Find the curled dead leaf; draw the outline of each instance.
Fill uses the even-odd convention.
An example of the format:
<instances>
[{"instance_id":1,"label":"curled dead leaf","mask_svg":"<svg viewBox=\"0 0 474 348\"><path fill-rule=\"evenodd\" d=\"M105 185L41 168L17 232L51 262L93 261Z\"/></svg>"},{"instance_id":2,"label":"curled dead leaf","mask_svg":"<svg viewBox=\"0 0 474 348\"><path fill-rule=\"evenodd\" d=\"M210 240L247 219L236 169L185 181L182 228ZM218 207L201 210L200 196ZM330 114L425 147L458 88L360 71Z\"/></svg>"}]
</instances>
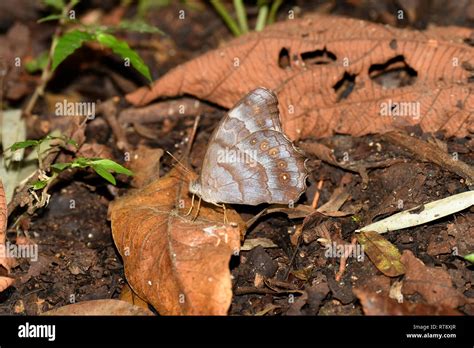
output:
<instances>
[{"instance_id":1,"label":"curled dead leaf","mask_svg":"<svg viewBox=\"0 0 474 348\"><path fill-rule=\"evenodd\" d=\"M184 216L191 204L191 199L188 193L188 182L181 177L179 172L175 167L170 173L128 196L115 201L109 208L112 225L113 238L124 261L126 278L134 291L143 299L149 302L163 315L225 315L230 305L232 296L229 262L231 255L239 252L240 242L240 233L243 229L244 223L233 209L227 209L227 219L235 224L223 225L223 212L214 206L203 202L198 217L194 222L190 216Z\"/></svg>"}]
</instances>

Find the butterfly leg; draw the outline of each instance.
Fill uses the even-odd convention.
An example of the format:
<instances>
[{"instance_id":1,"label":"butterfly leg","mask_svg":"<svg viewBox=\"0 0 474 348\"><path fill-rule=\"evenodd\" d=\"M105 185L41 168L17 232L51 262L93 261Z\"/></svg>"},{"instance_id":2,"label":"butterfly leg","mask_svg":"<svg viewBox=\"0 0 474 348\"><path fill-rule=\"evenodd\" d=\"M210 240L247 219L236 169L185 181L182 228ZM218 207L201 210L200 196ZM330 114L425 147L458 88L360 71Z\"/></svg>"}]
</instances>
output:
<instances>
[{"instance_id":1,"label":"butterfly leg","mask_svg":"<svg viewBox=\"0 0 474 348\"><path fill-rule=\"evenodd\" d=\"M194 205L195 194L193 194L192 197L191 206L187 213L183 216L189 216L191 213L193 209Z\"/></svg>"},{"instance_id":2,"label":"butterfly leg","mask_svg":"<svg viewBox=\"0 0 474 348\"><path fill-rule=\"evenodd\" d=\"M201 203L201 197L199 197L198 205L197 208L196 213L192 220L193 221L195 221L197 218L199 214Z\"/></svg>"},{"instance_id":3,"label":"butterfly leg","mask_svg":"<svg viewBox=\"0 0 474 348\"><path fill-rule=\"evenodd\" d=\"M222 206L224 214L224 224L228 224L228 221L226 213L226 209L225 204L222 204Z\"/></svg>"}]
</instances>

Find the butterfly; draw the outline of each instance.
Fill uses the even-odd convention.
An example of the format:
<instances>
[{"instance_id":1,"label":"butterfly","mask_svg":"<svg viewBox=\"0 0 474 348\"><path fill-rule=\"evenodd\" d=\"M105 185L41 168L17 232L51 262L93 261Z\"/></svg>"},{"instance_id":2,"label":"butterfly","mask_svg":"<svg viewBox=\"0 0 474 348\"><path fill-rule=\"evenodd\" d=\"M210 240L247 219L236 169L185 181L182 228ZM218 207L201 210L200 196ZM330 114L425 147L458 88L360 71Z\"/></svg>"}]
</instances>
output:
<instances>
[{"instance_id":1,"label":"butterfly","mask_svg":"<svg viewBox=\"0 0 474 348\"><path fill-rule=\"evenodd\" d=\"M283 132L279 114L277 97L271 90L260 87L250 92L238 102L222 119L212 134L204 157L200 176L189 184L189 192L207 202L217 205L232 204L258 205L262 203L289 204L296 202L306 189L306 179L308 175L304 157Z\"/></svg>"}]
</instances>

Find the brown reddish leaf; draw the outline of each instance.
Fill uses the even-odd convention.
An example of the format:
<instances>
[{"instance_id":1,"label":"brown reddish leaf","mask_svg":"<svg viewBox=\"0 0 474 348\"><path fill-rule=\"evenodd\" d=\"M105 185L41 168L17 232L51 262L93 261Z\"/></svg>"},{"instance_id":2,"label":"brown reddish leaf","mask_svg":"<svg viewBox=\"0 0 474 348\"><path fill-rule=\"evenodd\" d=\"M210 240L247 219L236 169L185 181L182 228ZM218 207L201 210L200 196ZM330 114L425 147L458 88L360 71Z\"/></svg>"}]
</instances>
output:
<instances>
[{"instance_id":1,"label":"brown reddish leaf","mask_svg":"<svg viewBox=\"0 0 474 348\"><path fill-rule=\"evenodd\" d=\"M11 268L16 265L16 261L14 258L6 257L6 244L5 246L6 238L7 219L8 215L7 212L7 207L4 189L2 180L0 178L0 268L4 268L9 273ZM1 292L11 285L14 281L14 279L8 277L0 276L0 292Z\"/></svg>"},{"instance_id":2,"label":"brown reddish leaf","mask_svg":"<svg viewBox=\"0 0 474 348\"><path fill-rule=\"evenodd\" d=\"M143 187L159 177L160 173L160 160L164 153L163 149L155 149L142 145L138 145L137 149L132 152L129 164L129 168L134 172L133 181L132 179L133 186L138 188Z\"/></svg>"},{"instance_id":3,"label":"brown reddish leaf","mask_svg":"<svg viewBox=\"0 0 474 348\"><path fill-rule=\"evenodd\" d=\"M360 289L353 289L354 294L358 297L362 305L364 313L367 315L461 315L460 312L452 308L440 305L430 305L419 303L411 303L407 302L399 303L395 300L388 297L387 295L379 294Z\"/></svg>"},{"instance_id":4,"label":"brown reddish leaf","mask_svg":"<svg viewBox=\"0 0 474 348\"><path fill-rule=\"evenodd\" d=\"M127 316L152 316L153 314L150 310L139 307L120 300L110 299L102 299L98 300L92 300L68 305L42 313L42 315L50 316L54 316L92 315L104 315Z\"/></svg>"},{"instance_id":5,"label":"brown reddish leaf","mask_svg":"<svg viewBox=\"0 0 474 348\"><path fill-rule=\"evenodd\" d=\"M167 175L130 195L115 201L110 207L113 237L118 249L124 260L126 278L136 294L151 304L163 315L225 315L230 305L232 296L230 272L228 264L232 254L240 249L240 232L243 228L244 224L239 215L231 209L227 209L228 219L237 223L235 227L223 224L223 212L214 206L203 202L197 220L193 221L191 216L184 216L191 204L191 199L188 193L188 182L180 176L179 171L175 168Z\"/></svg>"},{"instance_id":6,"label":"brown reddish leaf","mask_svg":"<svg viewBox=\"0 0 474 348\"><path fill-rule=\"evenodd\" d=\"M135 294L128 284L125 284L121 291L119 298L119 300L127 302L135 306L137 306L149 310L148 303L143 300L137 295Z\"/></svg>"},{"instance_id":7,"label":"brown reddish leaf","mask_svg":"<svg viewBox=\"0 0 474 348\"><path fill-rule=\"evenodd\" d=\"M396 247L377 232L368 231L366 232L361 232L357 234L357 240L363 247L364 252L378 269L387 276L393 277L401 275L405 272L404 266L400 260L401 256L400 253Z\"/></svg>"},{"instance_id":8,"label":"brown reddish leaf","mask_svg":"<svg viewBox=\"0 0 474 348\"><path fill-rule=\"evenodd\" d=\"M17 21L5 35L0 35L0 74L6 83L3 84L4 91L6 99L17 100L30 93L33 88L35 78L27 74L25 69L17 67L18 59L21 59L22 64L31 58L32 52L32 43L30 31L28 26Z\"/></svg>"},{"instance_id":9,"label":"brown reddish leaf","mask_svg":"<svg viewBox=\"0 0 474 348\"><path fill-rule=\"evenodd\" d=\"M6 238L5 232L7 227L7 215L8 217L7 210L6 199L2 180L0 179L0 245L1 245L5 244Z\"/></svg>"},{"instance_id":10,"label":"brown reddish leaf","mask_svg":"<svg viewBox=\"0 0 474 348\"><path fill-rule=\"evenodd\" d=\"M0 277L0 292L4 291L6 289L11 286L14 282L14 279L9 277L1 276Z\"/></svg>"},{"instance_id":11,"label":"brown reddish leaf","mask_svg":"<svg viewBox=\"0 0 474 348\"><path fill-rule=\"evenodd\" d=\"M263 86L276 91L280 102L279 106L284 130L293 140L310 136L322 137L340 133L358 136L370 133L380 133L397 128L418 124L427 132L444 131L449 135L464 136L474 129L473 109L474 101L469 82L474 65L474 48L465 43L472 31L466 28L431 28L422 32L396 28L349 18L316 15L302 19L280 22L268 27L263 32L254 32L238 38L183 65L177 67L155 82L151 90L146 86L126 96L127 100L136 106L142 106L159 97L171 97L189 94L228 108L255 86ZM398 103L411 103L418 111L406 116L387 116L383 114L384 107L391 109ZM381 83L381 77L399 69L409 77L392 86Z\"/></svg>"},{"instance_id":12,"label":"brown reddish leaf","mask_svg":"<svg viewBox=\"0 0 474 348\"><path fill-rule=\"evenodd\" d=\"M451 277L446 270L439 268L426 267L423 262L414 256L410 250L404 250L401 260L405 267L406 271L402 289L403 295L418 293L425 299L428 304L446 306L450 308L455 308L463 305L466 301L464 295L454 288Z\"/></svg>"}]
</instances>

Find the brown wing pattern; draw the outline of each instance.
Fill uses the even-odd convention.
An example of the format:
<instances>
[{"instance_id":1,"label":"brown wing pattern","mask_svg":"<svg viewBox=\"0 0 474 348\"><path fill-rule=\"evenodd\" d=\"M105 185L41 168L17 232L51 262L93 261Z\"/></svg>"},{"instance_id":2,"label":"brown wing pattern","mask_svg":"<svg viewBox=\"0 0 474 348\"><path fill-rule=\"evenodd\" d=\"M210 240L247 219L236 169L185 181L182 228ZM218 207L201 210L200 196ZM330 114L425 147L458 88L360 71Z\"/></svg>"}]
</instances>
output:
<instances>
[{"instance_id":1,"label":"brown wing pattern","mask_svg":"<svg viewBox=\"0 0 474 348\"><path fill-rule=\"evenodd\" d=\"M276 203L287 204L291 201L296 201L305 190L307 173L305 166L305 158L296 150L291 142L282 132L279 117L277 100L273 92L263 88L258 88L239 101L236 105L221 122L211 138L204 161L199 183L201 191L201 197L206 201L213 203L227 203L256 205L262 203Z\"/></svg>"}]
</instances>

